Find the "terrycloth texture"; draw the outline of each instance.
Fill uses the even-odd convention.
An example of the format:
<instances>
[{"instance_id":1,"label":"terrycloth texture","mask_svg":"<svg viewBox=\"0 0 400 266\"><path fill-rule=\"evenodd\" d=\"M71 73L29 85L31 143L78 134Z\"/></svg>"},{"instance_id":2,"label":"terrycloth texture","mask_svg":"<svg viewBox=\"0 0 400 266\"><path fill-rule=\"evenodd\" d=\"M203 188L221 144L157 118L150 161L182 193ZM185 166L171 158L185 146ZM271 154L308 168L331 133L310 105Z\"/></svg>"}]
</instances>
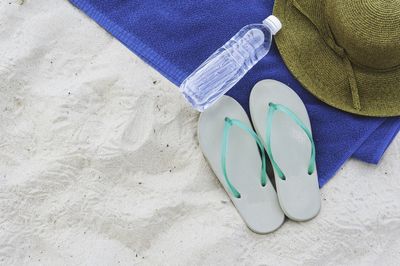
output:
<instances>
[{"instance_id":1,"label":"terrycloth texture","mask_svg":"<svg viewBox=\"0 0 400 266\"><path fill-rule=\"evenodd\" d=\"M377 130L373 132L357 151L353 154L352 158L353 157L371 164L378 164L381 158L388 147L396 136L400 128L399 118L388 118ZM369 143L373 143L375 145L370 145ZM386 136L382 139L381 136Z\"/></svg>"},{"instance_id":2,"label":"terrycloth texture","mask_svg":"<svg viewBox=\"0 0 400 266\"><path fill-rule=\"evenodd\" d=\"M293 74L305 88L318 98L330 105L345 111L362 115L380 117L400 115L400 0L387 1L365 0L340 1L302 0L275 0L274 15L280 18L284 27L276 36L276 42L280 52L286 64Z\"/></svg>"},{"instance_id":3,"label":"terrycloth texture","mask_svg":"<svg viewBox=\"0 0 400 266\"><path fill-rule=\"evenodd\" d=\"M81 9L122 42L129 48L173 82L178 85L200 64L213 52L222 45L242 27L248 24L261 21L272 12L273 2L259 0L250 2L242 0L234 1L186 1L182 2L149 0L143 1L103 0L71 0L71 2ZM305 103L310 114L317 151L317 160L320 182L321 186L325 184L348 158L358 149L362 143L371 154L380 154L381 149L375 147L384 139L391 139L394 132L382 132L369 142L365 142L368 138L385 120L376 118L372 119L353 115L339 111L324 104L303 89L296 79L292 76L284 64L274 44L270 54L252 69L228 94L232 96L237 100L248 110L248 100L251 89L257 81L267 78L277 79L289 85L299 94ZM400 125L400 121L396 119L390 122Z\"/></svg>"}]
</instances>

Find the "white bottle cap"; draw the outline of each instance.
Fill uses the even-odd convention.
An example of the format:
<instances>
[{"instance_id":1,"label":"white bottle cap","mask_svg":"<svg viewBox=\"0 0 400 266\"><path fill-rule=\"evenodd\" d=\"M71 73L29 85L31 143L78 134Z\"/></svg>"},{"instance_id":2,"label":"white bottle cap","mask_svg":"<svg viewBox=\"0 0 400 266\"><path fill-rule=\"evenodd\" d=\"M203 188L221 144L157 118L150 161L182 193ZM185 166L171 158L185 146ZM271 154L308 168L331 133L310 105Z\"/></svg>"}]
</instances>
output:
<instances>
[{"instance_id":1,"label":"white bottle cap","mask_svg":"<svg viewBox=\"0 0 400 266\"><path fill-rule=\"evenodd\" d=\"M263 21L263 25L264 23L271 31L272 35L274 35L282 28L282 24L279 19L275 16L273 15L271 15Z\"/></svg>"}]
</instances>

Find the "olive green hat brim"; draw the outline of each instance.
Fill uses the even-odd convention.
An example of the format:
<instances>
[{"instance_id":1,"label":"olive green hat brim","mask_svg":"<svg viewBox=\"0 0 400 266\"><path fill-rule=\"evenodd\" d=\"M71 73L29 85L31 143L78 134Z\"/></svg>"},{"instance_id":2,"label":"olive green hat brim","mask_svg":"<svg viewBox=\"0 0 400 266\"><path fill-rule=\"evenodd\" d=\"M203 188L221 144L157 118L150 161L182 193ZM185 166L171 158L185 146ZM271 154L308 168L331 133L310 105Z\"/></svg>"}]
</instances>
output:
<instances>
[{"instance_id":1,"label":"olive green hat brim","mask_svg":"<svg viewBox=\"0 0 400 266\"><path fill-rule=\"evenodd\" d=\"M282 56L286 64L292 73L302 84L305 88L318 98L329 105L348 112L361 115L383 117L400 115L400 69L384 72L373 71L353 66L354 76L357 82L358 92L361 108L354 108L353 98L347 70L344 66L342 57L337 54L327 45L317 29L307 18L294 7L291 0L275 0L274 15L280 19L283 25L282 30L275 36L275 40Z\"/></svg>"}]
</instances>

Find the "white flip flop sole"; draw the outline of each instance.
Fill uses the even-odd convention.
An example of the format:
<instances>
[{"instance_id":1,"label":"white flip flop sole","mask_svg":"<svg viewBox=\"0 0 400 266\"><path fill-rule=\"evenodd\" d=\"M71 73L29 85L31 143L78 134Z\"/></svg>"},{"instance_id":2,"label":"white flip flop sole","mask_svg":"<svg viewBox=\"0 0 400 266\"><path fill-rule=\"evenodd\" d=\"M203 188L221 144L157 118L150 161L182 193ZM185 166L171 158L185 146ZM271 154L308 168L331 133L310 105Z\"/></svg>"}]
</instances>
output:
<instances>
[{"instance_id":1,"label":"white flip flop sole","mask_svg":"<svg viewBox=\"0 0 400 266\"><path fill-rule=\"evenodd\" d=\"M276 187L280 205L285 214L291 219L297 221L305 221L313 218L319 213L321 202L317 173L316 169L310 176L308 172L311 150L311 144L305 133L300 126L293 121L288 115L282 112L275 112L273 120L271 130L270 146L274 160L285 175L286 179L282 181L274 167ZM311 126L307 111L300 97L291 89L283 83L273 80L264 80L257 83L253 89L250 96L250 110L254 126L259 136L263 141L265 146L266 140L267 114L270 102L283 105L292 111L311 132Z\"/></svg>"},{"instance_id":2,"label":"white flip flop sole","mask_svg":"<svg viewBox=\"0 0 400 266\"><path fill-rule=\"evenodd\" d=\"M215 103L200 115L198 126L198 135L200 146L211 167L244 221L251 230L257 233L263 234L271 232L280 227L284 221L284 215L280 207L276 193L269 179L264 187L261 185L261 176L262 162L256 141L246 132L239 128L234 126L230 129L228 147L226 158L226 163L227 173L230 181L240 193L241 197L236 199L225 180L221 165L221 159L224 125L226 117L239 120L250 128L253 128L246 113L239 103L229 96L223 96L219 101Z\"/></svg>"}]
</instances>

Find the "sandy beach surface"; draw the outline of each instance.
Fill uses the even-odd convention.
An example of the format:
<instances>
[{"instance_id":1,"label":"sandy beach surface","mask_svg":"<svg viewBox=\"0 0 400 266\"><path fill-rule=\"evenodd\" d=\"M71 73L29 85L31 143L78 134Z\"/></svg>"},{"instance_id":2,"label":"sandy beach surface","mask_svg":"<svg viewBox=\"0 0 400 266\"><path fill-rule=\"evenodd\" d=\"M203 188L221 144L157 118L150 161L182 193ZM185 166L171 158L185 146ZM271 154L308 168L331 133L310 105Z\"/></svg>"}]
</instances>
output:
<instances>
[{"instance_id":1,"label":"sandy beach surface","mask_svg":"<svg viewBox=\"0 0 400 266\"><path fill-rule=\"evenodd\" d=\"M349 161L322 190L322 211L314 220L303 223L288 221L277 231L268 235L256 235L247 229L204 159L198 145L196 133L198 114L187 105L175 86L146 64L66 0L1 0L0 8L0 265L301 265L399 265L400 258L400 136L389 148L379 166L370 165L354 160Z\"/></svg>"}]
</instances>

